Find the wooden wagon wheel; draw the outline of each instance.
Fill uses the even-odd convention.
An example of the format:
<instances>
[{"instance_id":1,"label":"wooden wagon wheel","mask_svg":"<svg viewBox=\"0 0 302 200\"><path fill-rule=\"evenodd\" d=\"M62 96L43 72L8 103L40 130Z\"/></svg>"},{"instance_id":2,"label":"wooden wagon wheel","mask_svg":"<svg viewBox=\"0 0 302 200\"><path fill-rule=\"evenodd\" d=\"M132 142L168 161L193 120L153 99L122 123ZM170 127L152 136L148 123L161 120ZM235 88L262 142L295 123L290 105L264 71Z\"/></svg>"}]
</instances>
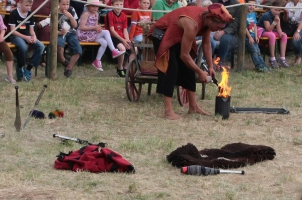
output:
<instances>
[{"instance_id":1,"label":"wooden wagon wheel","mask_svg":"<svg viewBox=\"0 0 302 200\"><path fill-rule=\"evenodd\" d=\"M126 73L125 82L125 87L127 96L130 102L134 101L138 101L141 94L142 84L143 83L139 83L135 82L135 77L137 73L138 69L137 62L136 64L135 60L131 60L129 63Z\"/></svg>"}]
</instances>

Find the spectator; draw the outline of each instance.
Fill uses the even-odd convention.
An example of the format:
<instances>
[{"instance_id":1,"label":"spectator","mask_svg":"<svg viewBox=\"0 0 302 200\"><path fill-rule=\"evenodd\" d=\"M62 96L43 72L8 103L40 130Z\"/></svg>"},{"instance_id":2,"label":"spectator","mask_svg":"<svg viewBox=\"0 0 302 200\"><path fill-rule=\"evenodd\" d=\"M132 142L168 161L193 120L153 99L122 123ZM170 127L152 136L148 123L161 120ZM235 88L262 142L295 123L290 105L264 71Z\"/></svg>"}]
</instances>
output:
<instances>
[{"instance_id":1,"label":"spectator","mask_svg":"<svg viewBox=\"0 0 302 200\"><path fill-rule=\"evenodd\" d=\"M96 58L92 64L97 70L102 71L103 71L102 65L101 63L101 59L108 45L112 53L112 57L114 58L119 56L125 53L125 51L118 51L114 46L108 30L103 30L101 25L98 24L98 12L97 12L99 8L97 5L91 5L91 3L100 5L99 1L95 2L95 0L88 0L87 3L89 4L85 4L86 9L81 16L79 22L79 26L77 30L78 37L79 41L87 42L91 42L94 41L100 43L101 47L100 45Z\"/></svg>"},{"instance_id":2,"label":"spectator","mask_svg":"<svg viewBox=\"0 0 302 200\"><path fill-rule=\"evenodd\" d=\"M282 30L280 24L280 20L279 16L281 9L277 8L271 8L261 16L257 24L258 28L258 37L269 37L270 64L273 69L275 69L279 68L278 62L284 67L289 67L289 66L286 61L285 57L285 53L287 44L287 37L286 33L282 32ZM276 60L275 55L275 49L276 37L280 37L280 60L279 58L277 62ZM279 7L281 7L281 3L276 1L272 3L272 6Z\"/></svg>"},{"instance_id":3,"label":"spectator","mask_svg":"<svg viewBox=\"0 0 302 200\"><path fill-rule=\"evenodd\" d=\"M213 68L212 60L210 51L205 51L210 48L210 32L219 30L225 26L227 22L234 20L222 4L212 4L207 8L195 6L179 8L167 14L158 20L151 28L149 34L149 38L153 40L154 49L156 53L156 58L155 65L158 70L157 92L164 95L164 117L171 120L176 120L180 118L174 111L172 105L172 97L175 84L181 86L188 90L189 107L188 114L195 113L204 115L208 115L208 113L201 109L197 104L195 91L196 91L196 73L201 82L207 82L207 77L208 73L200 69L193 60L196 55L197 48L195 41L196 36L203 36L202 46L209 69L209 75L215 78L215 72Z\"/></svg>"},{"instance_id":4,"label":"spectator","mask_svg":"<svg viewBox=\"0 0 302 200\"><path fill-rule=\"evenodd\" d=\"M41 41L49 41L50 39L50 26L43 26L45 27L40 26L39 22L45 19L41 18L35 18L35 23L37 24L37 28L36 32L37 38ZM40 15L49 16L51 12L51 3L49 0L44 6L40 8L40 10L36 12L36 15ZM31 11L35 11L45 0L34 0L35 3L33 5L31 9Z\"/></svg>"},{"instance_id":5,"label":"spectator","mask_svg":"<svg viewBox=\"0 0 302 200\"><path fill-rule=\"evenodd\" d=\"M229 13L235 18L232 22L226 24L226 26L221 30L216 32L213 37L215 41L220 41L220 43L217 50L217 54L216 54L220 59L218 66L224 66L226 61L227 54L229 53L230 48L234 48L237 47L238 41L238 34L240 22L240 6L238 6L234 7L228 8ZM226 6L239 4L240 3L236 0L212 0L213 3L220 3Z\"/></svg>"},{"instance_id":6,"label":"spectator","mask_svg":"<svg viewBox=\"0 0 302 200\"><path fill-rule=\"evenodd\" d=\"M132 41L136 43L138 42L142 42L143 40L143 27L140 26L139 23L150 23L151 21L151 12L138 11L134 11L132 14L131 19L131 28L129 36L130 41ZM148 9L150 5L150 0L140 0L139 5L140 6L139 9L145 10L149 10Z\"/></svg>"},{"instance_id":7,"label":"spectator","mask_svg":"<svg viewBox=\"0 0 302 200\"><path fill-rule=\"evenodd\" d=\"M4 40L4 35L7 29L7 28L4 24L2 17L1 15L0 17L0 51L5 55L6 59L7 76L5 80L11 83L12 84L16 84L16 82L14 78L13 77L13 55L10 49L7 44Z\"/></svg>"},{"instance_id":8,"label":"spectator","mask_svg":"<svg viewBox=\"0 0 302 200\"><path fill-rule=\"evenodd\" d=\"M46 18L42 18L38 17L40 18L35 18L35 23L37 26L35 32L36 30L36 35L38 40L43 41L50 41L50 27L49 25L42 27L39 22L45 19ZM35 15L40 15L49 16L51 12L51 1L48 1L45 5L38 10ZM32 12L36 10L45 0L34 0L34 3L31 9ZM45 48L43 53L40 65L41 66L45 67L46 65L46 57Z\"/></svg>"},{"instance_id":9,"label":"spectator","mask_svg":"<svg viewBox=\"0 0 302 200\"><path fill-rule=\"evenodd\" d=\"M112 0L112 5L118 8L114 8L112 11L108 12L106 19L107 21L106 25L108 30L110 31L111 36L114 46L116 46L119 50L120 51L126 51L127 49L127 53L130 54L129 59L134 59L136 55L132 53L130 43L131 45L131 42L129 38L127 22L127 16L123 13L121 12L123 7L123 0ZM121 77L125 77L126 68L128 63L123 63L124 59L124 55L118 57L118 61L117 74Z\"/></svg>"},{"instance_id":10,"label":"spectator","mask_svg":"<svg viewBox=\"0 0 302 200\"><path fill-rule=\"evenodd\" d=\"M152 10L156 10L171 11L176 9L180 7L178 0L157 0L152 8ZM152 12L152 18L153 20L157 20L159 19L167 13L165 12Z\"/></svg>"},{"instance_id":11,"label":"spectator","mask_svg":"<svg viewBox=\"0 0 302 200\"><path fill-rule=\"evenodd\" d=\"M16 31L14 31L10 37L11 42L17 47L17 64L18 62L17 76L18 80L24 79L26 81L31 81L31 69L34 67L38 67L41 59L42 54L44 49L44 45L37 39L34 30L34 17L30 17L27 21L22 24ZM10 14L9 21L10 29L12 30L31 14L30 10L33 4L33 0L20 0L18 8L13 10ZM28 44L34 51L27 66L26 65L26 56L28 49Z\"/></svg>"},{"instance_id":12,"label":"spectator","mask_svg":"<svg viewBox=\"0 0 302 200\"><path fill-rule=\"evenodd\" d=\"M124 0L123 8L124 6L124 8L128 8L137 9L139 6L139 0ZM122 12L126 15L130 15L134 12L132 11L126 10L122 10ZM110 1L106 4L110 5L114 6L113 5L114 0L108 0Z\"/></svg>"},{"instance_id":13,"label":"spectator","mask_svg":"<svg viewBox=\"0 0 302 200\"><path fill-rule=\"evenodd\" d=\"M84 4L81 2L74 1L70 1L70 7L73 7L77 15L77 16L81 16L84 10ZM82 1L86 1L88 0L84 0Z\"/></svg>"},{"instance_id":14,"label":"spectator","mask_svg":"<svg viewBox=\"0 0 302 200\"><path fill-rule=\"evenodd\" d=\"M77 35L75 28L77 27L77 21L78 17L74 9L75 8L70 7L69 4L69 0L59 0L58 19L58 56L60 61L65 67L64 74L67 78L71 76L72 74L72 69L80 56L82 53L82 49L80 45L78 40ZM64 48L66 44L66 42L68 43L68 47L73 51L73 54L69 61L65 59L64 54Z\"/></svg>"},{"instance_id":15,"label":"spectator","mask_svg":"<svg viewBox=\"0 0 302 200\"><path fill-rule=\"evenodd\" d=\"M300 26L302 20L301 19L302 3L297 0L292 0L287 3L285 7L286 8L291 7L295 7L300 9L284 9L283 18L283 23L281 23L281 27L284 32L289 36L291 36L294 38L290 41L292 42L292 46L294 50L296 56L295 60L294 65L299 65L301 62L301 55L302 51L301 49L302 47L300 30L302 29L302 26Z\"/></svg>"},{"instance_id":16,"label":"spectator","mask_svg":"<svg viewBox=\"0 0 302 200\"><path fill-rule=\"evenodd\" d=\"M257 71L262 72L266 72L271 70L266 66L266 65L263 59L258 45L259 41L259 39L257 35L257 22L256 15L254 11L255 7L254 5L248 5L248 10L247 19L246 24L247 22L246 35L247 35L245 44L247 48L251 55L251 57ZM246 3L256 4L256 0L246 0Z\"/></svg>"}]
</instances>

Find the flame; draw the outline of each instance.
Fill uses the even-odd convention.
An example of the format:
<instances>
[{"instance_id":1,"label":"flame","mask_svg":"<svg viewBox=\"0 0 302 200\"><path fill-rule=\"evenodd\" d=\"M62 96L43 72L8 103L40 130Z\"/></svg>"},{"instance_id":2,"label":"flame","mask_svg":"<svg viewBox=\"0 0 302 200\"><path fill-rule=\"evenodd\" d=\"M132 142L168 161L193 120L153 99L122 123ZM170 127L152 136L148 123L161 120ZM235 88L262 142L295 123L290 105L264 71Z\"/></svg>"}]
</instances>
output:
<instances>
[{"instance_id":1,"label":"flame","mask_svg":"<svg viewBox=\"0 0 302 200\"><path fill-rule=\"evenodd\" d=\"M220 58L218 57L213 61L214 63L214 64L218 65L220 60Z\"/></svg>"},{"instance_id":2,"label":"flame","mask_svg":"<svg viewBox=\"0 0 302 200\"><path fill-rule=\"evenodd\" d=\"M221 73L222 79L221 77L221 82L218 84L219 88L219 92L218 97L228 98L230 95L231 89L232 88L228 86L229 72L225 67L222 67L223 71Z\"/></svg>"}]
</instances>

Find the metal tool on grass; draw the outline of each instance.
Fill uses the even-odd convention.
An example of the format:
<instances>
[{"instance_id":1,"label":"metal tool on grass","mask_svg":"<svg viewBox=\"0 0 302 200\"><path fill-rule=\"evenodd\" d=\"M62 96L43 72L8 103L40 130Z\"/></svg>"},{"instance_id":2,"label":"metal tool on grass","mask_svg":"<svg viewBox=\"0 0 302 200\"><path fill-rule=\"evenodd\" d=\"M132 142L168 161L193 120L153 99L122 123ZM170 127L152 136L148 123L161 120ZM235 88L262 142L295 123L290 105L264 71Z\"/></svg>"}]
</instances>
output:
<instances>
[{"instance_id":1,"label":"metal tool on grass","mask_svg":"<svg viewBox=\"0 0 302 200\"><path fill-rule=\"evenodd\" d=\"M35 109L35 108L39 103L39 102L41 99L44 92L47 87L47 85L44 85L43 88L38 97L33 108L30 112L23 126L23 128L24 130L31 117L33 112Z\"/></svg>"},{"instance_id":2,"label":"metal tool on grass","mask_svg":"<svg viewBox=\"0 0 302 200\"><path fill-rule=\"evenodd\" d=\"M19 101L18 88L20 87L16 86L15 85L16 97L16 113L14 125L18 133L19 131L20 133L21 127L21 123L20 108Z\"/></svg>"},{"instance_id":3,"label":"metal tool on grass","mask_svg":"<svg viewBox=\"0 0 302 200\"><path fill-rule=\"evenodd\" d=\"M225 170L212 168L196 165L192 165L190 166L186 166L181 168L181 173L191 175L201 175L205 176L210 175L225 174L239 174L244 175L245 173L244 171L232 170Z\"/></svg>"},{"instance_id":4,"label":"metal tool on grass","mask_svg":"<svg viewBox=\"0 0 302 200\"><path fill-rule=\"evenodd\" d=\"M86 140L79 139L77 138L73 138L69 137L56 134L53 134L53 137L56 138L56 137L62 139L63 141L70 140L80 144L89 145L93 145L93 143L91 143ZM96 145L100 147L105 147L106 145L106 143L101 142Z\"/></svg>"}]
</instances>

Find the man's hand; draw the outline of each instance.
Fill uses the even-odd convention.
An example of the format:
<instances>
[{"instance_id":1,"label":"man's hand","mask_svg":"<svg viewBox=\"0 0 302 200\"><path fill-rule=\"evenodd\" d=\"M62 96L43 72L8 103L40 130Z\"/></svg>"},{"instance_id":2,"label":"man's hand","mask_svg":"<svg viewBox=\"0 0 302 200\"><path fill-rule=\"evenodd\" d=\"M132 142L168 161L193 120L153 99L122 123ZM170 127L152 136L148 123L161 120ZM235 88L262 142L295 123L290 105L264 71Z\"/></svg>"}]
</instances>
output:
<instances>
[{"instance_id":1,"label":"man's hand","mask_svg":"<svg viewBox=\"0 0 302 200\"><path fill-rule=\"evenodd\" d=\"M32 43L36 43L37 39L35 35L30 37L32 38Z\"/></svg>"},{"instance_id":2,"label":"man's hand","mask_svg":"<svg viewBox=\"0 0 302 200\"><path fill-rule=\"evenodd\" d=\"M73 16L66 10L64 10L63 13L66 17L71 18L73 18Z\"/></svg>"},{"instance_id":3,"label":"man's hand","mask_svg":"<svg viewBox=\"0 0 302 200\"><path fill-rule=\"evenodd\" d=\"M37 23L37 28L40 29L42 28L42 25L39 23Z\"/></svg>"},{"instance_id":4,"label":"man's hand","mask_svg":"<svg viewBox=\"0 0 302 200\"><path fill-rule=\"evenodd\" d=\"M67 32L68 31L64 28L63 28L59 31L59 35L65 35Z\"/></svg>"},{"instance_id":5,"label":"man's hand","mask_svg":"<svg viewBox=\"0 0 302 200\"><path fill-rule=\"evenodd\" d=\"M274 20L277 24L280 20L280 19L278 15L276 15L274 19Z\"/></svg>"},{"instance_id":6,"label":"man's hand","mask_svg":"<svg viewBox=\"0 0 302 200\"><path fill-rule=\"evenodd\" d=\"M295 32L293 36L293 38L296 42L297 41L301 39L300 33L296 32Z\"/></svg>"},{"instance_id":7,"label":"man's hand","mask_svg":"<svg viewBox=\"0 0 302 200\"><path fill-rule=\"evenodd\" d=\"M214 69L212 68L214 67L211 67L207 70L209 70L208 74L212 77L216 77L216 73Z\"/></svg>"},{"instance_id":8,"label":"man's hand","mask_svg":"<svg viewBox=\"0 0 302 200\"><path fill-rule=\"evenodd\" d=\"M254 40L252 37L249 37L249 42L250 44L254 44L255 41Z\"/></svg>"},{"instance_id":9,"label":"man's hand","mask_svg":"<svg viewBox=\"0 0 302 200\"><path fill-rule=\"evenodd\" d=\"M200 69L197 73L198 77L201 82L202 83L207 82L207 72L204 71Z\"/></svg>"},{"instance_id":10,"label":"man's hand","mask_svg":"<svg viewBox=\"0 0 302 200\"><path fill-rule=\"evenodd\" d=\"M100 25L96 25L95 31L96 30L99 34L103 29L101 25Z\"/></svg>"},{"instance_id":11,"label":"man's hand","mask_svg":"<svg viewBox=\"0 0 302 200\"><path fill-rule=\"evenodd\" d=\"M122 42L126 49L130 49L130 45L131 41L129 40L123 39L123 41Z\"/></svg>"},{"instance_id":12,"label":"man's hand","mask_svg":"<svg viewBox=\"0 0 302 200\"><path fill-rule=\"evenodd\" d=\"M26 36L25 39L27 42L27 43L32 44L33 42L32 36Z\"/></svg>"},{"instance_id":13,"label":"man's hand","mask_svg":"<svg viewBox=\"0 0 302 200\"><path fill-rule=\"evenodd\" d=\"M281 38L286 34L283 32L280 32L278 33L280 37Z\"/></svg>"},{"instance_id":14,"label":"man's hand","mask_svg":"<svg viewBox=\"0 0 302 200\"><path fill-rule=\"evenodd\" d=\"M217 31L214 35L214 37L213 35L214 40L219 41L220 39L225 33L222 29L221 31Z\"/></svg>"}]
</instances>

